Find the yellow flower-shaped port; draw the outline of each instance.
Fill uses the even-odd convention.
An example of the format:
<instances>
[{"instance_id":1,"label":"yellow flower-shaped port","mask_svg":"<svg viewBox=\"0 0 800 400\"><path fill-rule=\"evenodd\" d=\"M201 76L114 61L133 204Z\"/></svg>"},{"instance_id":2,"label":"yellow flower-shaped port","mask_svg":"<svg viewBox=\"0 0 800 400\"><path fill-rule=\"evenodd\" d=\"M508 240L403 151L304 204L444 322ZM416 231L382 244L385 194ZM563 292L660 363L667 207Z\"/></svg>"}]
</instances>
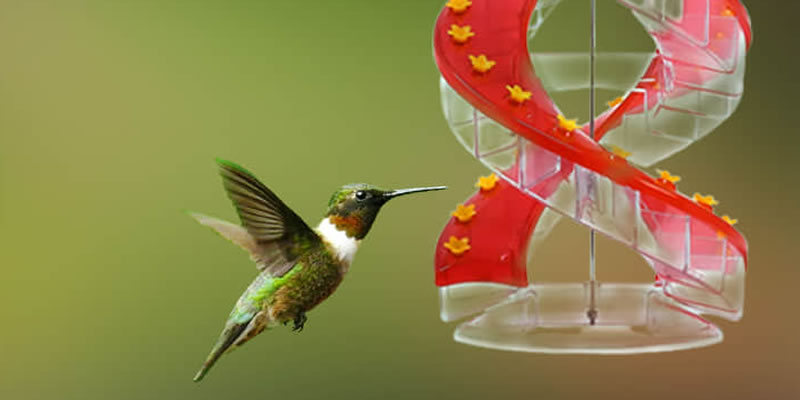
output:
<instances>
[{"instance_id":1,"label":"yellow flower-shaped port","mask_svg":"<svg viewBox=\"0 0 800 400\"><path fill-rule=\"evenodd\" d=\"M627 159L632 153L625 150L615 145L611 145L611 150L614 155L623 159Z\"/></svg>"},{"instance_id":2,"label":"yellow flower-shaped port","mask_svg":"<svg viewBox=\"0 0 800 400\"><path fill-rule=\"evenodd\" d=\"M608 102L607 103L608 106L613 108L614 107L622 102L623 98L622 97L618 97Z\"/></svg>"},{"instance_id":3,"label":"yellow flower-shaped port","mask_svg":"<svg viewBox=\"0 0 800 400\"><path fill-rule=\"evenodd\" d=\"M454 236L450 236L449 241L442 245L455 255L460 255L467 251L471 249L471 247L469 244L469 238L465 237L460 239Z\"/></svg>"},{"instance_id":4,"label":"yellow flower-shaped port","mask_svg":"<svg viewBox=\"0 0 800 400\"><path fill-rule=\"evenodd\" d=\"M506 88L509 92L511 99L520 104L531 98L532 93L524 90L518 85L514 84L516 85L510 86L512 85L506 85Z\"/></svg>"},{"instance_id":5,"label":"yellow flower-shaped port","mask_svg":"<svg viewBox=\"0 0 800 400\"><path fill-rule=\"evenodd\" d=\"M479 177L479 179L475 186L479 188L483 191L488 191L494 189L499 179L493 172L489 176L485 177Z\"/></svg>"},{"instance_id":6,"label":"yellow flower-shaped port","mask_svg":"<svg viewBox=\"0 0 800 400\"><path fill-rule=\"evenodd\" d=\"M681 178L680 176L670 174L670 172L665 170L658 170L656 171L660 173L660 178L673 184L678 182L682 179Z\"/></svg>"},{"instance_id":7,"label":"yellow flower-shaped port","mask_svg":"<svg viewBox=\"0 0 800 400\"><path fill-rule=\"evenodd\" d=\"M731 225L735 225L738 221L738 219L736 219L732 218L727 215L723 215L722 218L725 222Z\"/></svg>"},{"instance_id":8,"label":"yellow flower-shaped port","mask_svg":"<svg viewBox=\"0 0 800 400\"><path fill-rule=\"evenodd\" d=\"M459 204L456 209L451 215L457 218L459 222L465 223L469 221L476 215L475 206L474 204L467 205Z\"/></svg>"},{"instance_id":9,"label":"yellow flower-shaped port","mask_svg":"<svg viewBox=\"0 0 800 400\"><path fill-rule=\"evenodd\" d=\"M557 116L559 127L569 132L571 132L577 129L577 123L575 119L567 120L563 115L559 114Z\"/></svg>"},{"instance_id":10,"label":"yellow flower-shaped port","mask_svg":"<svg viewBox=\"0 0 800 400\"><path fill-rule=\"evenodd\" d=\"M455 42L460 43L465 43L470 38L476 34L471 30L471 26L467 25L463 26L459 26L454 24L453 23L447 33L452 37Z\"/></svg>"},{"instance_id":11,"label":"yellow flower-shaped port","mask_svg":"<svg viewBox=\"0 0 800 400\"><path fill-rule=\"evenodd\" d=\"M699 193L694 193L693 196L693 200L698 203L709 207L719 204L719 202L718 201L714 199L713 195L708 195L704 196Z\"/></svg>"},{"instance_id":12,"label":"yellow flower-shaped port","mask_svg":"<svg viewBox=\"0 0 800 400\"><path fill-rule=\"evenodd\" d=\"M481 73L484 73L490 70L496 63L496 62L488 59L485 55L482 54L477 56L469 55L468 56L474 70Z\"/></svg>"},{"instance_id":13,"label":"yellow flower-shaped port","mask_svg":"<svg viewBox=\"0 0 800 400\"><path fill-rule=\"evenodd\" d=\"M446 5L446 7L450 8L454 13L459 14L465 12L468 7L472 5L472 2L469 0L449 0Z\"/></svg>"}]
</instances>

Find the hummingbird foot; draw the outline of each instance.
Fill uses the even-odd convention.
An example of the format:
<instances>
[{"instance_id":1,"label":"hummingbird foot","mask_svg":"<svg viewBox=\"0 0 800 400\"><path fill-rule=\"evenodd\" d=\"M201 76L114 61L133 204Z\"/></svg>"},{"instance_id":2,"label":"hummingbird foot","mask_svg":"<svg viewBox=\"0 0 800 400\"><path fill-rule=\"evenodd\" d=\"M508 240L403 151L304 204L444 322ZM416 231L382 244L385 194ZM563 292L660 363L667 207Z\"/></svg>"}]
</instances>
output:
<instances>
[{"instance_id":1,"label":"hummingbird foot","mask_svg":"<svg viewBox=\"0 0 800 400\"><path fill-rule=\"evenodd\" d=\"M302 331L307 319L305 312L300 312L295 316L294 320L294 324L293 331L297 331L298 332Z\"/></svg>"}]
</instances>

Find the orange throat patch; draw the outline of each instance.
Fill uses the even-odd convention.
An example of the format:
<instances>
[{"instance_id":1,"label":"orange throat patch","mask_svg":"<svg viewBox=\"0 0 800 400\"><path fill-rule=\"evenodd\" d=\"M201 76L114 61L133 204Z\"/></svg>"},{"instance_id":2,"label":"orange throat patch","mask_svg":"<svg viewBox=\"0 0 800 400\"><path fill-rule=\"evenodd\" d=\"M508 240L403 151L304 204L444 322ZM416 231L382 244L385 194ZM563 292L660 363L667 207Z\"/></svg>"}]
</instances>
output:
<instances>
[{"instance_id":1,"label":"orange throat patch","mask_svg":"<svg viewBox=\"0 0 800 400\"><path fill-rule=\"evenodd\" d=\"M331 215L329 218L331 223L337 227L337 229L341 230L346 232L347 236L354 238L357 238L363 227L363 223L362 219L356 216L351 215L346 217L335 215Z\"/></svg>"}]
</instances>

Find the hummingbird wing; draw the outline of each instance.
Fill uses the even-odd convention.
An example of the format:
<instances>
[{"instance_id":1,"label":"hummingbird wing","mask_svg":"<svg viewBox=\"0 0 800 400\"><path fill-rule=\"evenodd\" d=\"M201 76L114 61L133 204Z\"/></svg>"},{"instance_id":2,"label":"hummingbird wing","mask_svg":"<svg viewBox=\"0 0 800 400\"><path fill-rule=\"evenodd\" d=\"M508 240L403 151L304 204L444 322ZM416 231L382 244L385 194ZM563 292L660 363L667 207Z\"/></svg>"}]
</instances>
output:
<instances>
[{"instance_id":1,"label":"hummingbird wing","mask_svg":"<svg viewBox=\"0 0 800 400\"><path fill-rule=\"evenodd\" d=\"M282 276L294 266L297 257L310 248L321 243L320 239L304 221L251 173L233 162L217 159L224 186L237 211L243 226L252 237L258 247L257 252L251 251L256 261L259 270L273 276Z\"/></svg>"}]
</instances>

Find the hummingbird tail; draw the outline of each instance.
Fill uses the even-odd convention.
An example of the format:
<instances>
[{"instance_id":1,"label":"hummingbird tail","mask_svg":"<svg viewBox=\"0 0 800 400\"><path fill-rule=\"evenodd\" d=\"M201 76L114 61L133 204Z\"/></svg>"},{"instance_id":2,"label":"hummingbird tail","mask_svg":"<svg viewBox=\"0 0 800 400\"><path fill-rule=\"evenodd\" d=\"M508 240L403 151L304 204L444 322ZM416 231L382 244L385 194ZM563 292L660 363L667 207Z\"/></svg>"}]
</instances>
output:
<instances>
[{"instance_id":1,"label":"hummingbird tail","mask_svg":"<svg viewBox=\"0 0 800 400\"><path fill-rule=\"evenodd\" d=\"M227 350L232 346L247 327L249 323L241 323L228 326L223 332L218 341L197 373L193 379L194 382L198 382L202 380L211 368L226 350Z\"/></svg>"},{"instance_id":2,"label":"hummingbird tail","mask_svg":"<svg viewBox=\"0 0 800 400\"><path fill-rule=\"evenodd\" d=\"M254 257L263 251L250 233L246 229L241 226L199 213L189 212L187 213L201 224L211 228L223 237L244 249Z\"/></svg>"}]
</instances>

